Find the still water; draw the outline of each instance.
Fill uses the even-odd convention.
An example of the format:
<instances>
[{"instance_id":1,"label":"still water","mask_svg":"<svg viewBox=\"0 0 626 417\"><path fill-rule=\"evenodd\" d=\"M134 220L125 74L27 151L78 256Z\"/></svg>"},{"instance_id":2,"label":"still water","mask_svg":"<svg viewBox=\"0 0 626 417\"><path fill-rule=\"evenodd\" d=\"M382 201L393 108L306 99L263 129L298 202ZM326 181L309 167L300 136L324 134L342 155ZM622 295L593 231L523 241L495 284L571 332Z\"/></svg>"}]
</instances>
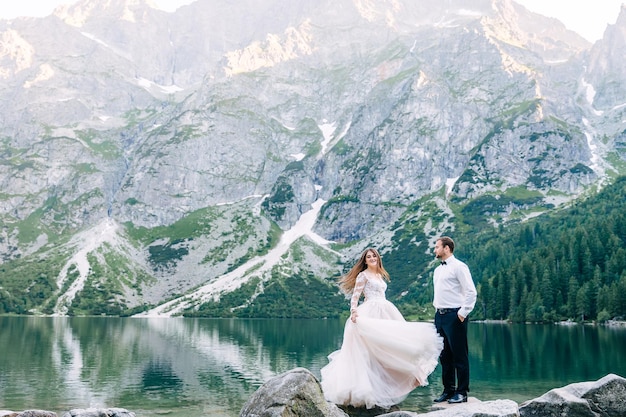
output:
<instances>
[{"instance_id":1,"label":"still water","mask_svg":"<svg viewBox=\"0 0 626 417\"><path fill-rule=\"evenodd\" d=\"M0 410L46 409L61 414L73 408L120 407L135 412L138 417L173 415L184 417L211 416L236 417L246 400L267 379L295 367L306 367L319 377L319 371L327 362L326 355L340 346L344 323L337 320L273 320L154 318L74 318L0 317ZM520 402L539 396L552 388L582 381L596 380L611 372L626 377L626 329L587 326L523 325L471 323L469 327L470 356L472 377L471 395L483 400L508 399ZM433 398L441 392L439 366L431 376L429 386L416 389L400 407L405 410L427 412Z\"/></svg>"}]
</instances>

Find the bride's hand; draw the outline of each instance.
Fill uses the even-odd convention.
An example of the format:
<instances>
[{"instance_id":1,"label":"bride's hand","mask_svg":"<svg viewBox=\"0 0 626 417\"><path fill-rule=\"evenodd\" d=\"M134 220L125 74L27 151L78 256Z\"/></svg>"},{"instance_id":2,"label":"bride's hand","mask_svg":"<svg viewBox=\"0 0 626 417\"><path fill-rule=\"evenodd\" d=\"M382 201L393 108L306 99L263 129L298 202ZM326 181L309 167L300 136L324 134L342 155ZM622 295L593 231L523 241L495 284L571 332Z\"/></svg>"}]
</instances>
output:
<instances>
[{"instance_id":1,"label":"bride's hand","mask_svg":"<svg viewBox=\"0 0 626 417\"><path fill-rule=\"evenodd\" d=\"M356 319L358 315L356 311L353 311L351 314L350 318L353 323L356 323Z\"/></svg>"}]
</instances>

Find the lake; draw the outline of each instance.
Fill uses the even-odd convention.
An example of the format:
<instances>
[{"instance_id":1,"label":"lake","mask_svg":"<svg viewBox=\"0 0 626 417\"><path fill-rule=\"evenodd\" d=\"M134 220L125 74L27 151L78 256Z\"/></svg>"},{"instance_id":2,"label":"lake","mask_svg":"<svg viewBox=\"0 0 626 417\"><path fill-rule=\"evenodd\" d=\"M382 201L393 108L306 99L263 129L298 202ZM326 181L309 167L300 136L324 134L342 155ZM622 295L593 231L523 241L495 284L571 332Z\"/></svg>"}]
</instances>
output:
<instances>
[{"instance_id":1,"label":"lake","mask_svg":"<svg viewBox=\"0 0 626 417\"><path fill-rule=\"evenodd\" d=\"M289 320L150 318L118 318L0 317L0 409L18 411L29 409L45 409L61 415L72 408L107 407L126 408L141 417L172 415L187 417L202 415L236 417L245 402L263 382L280 373L298 367L309 368L318 378L329 353L340 347L344 323L338 320ZM520 402L537 397L551 389L575 382L596 380L611 372L626 377L626 329L600 326L514 325L499 323L470 323L469 334L472 387L470 395L482 400L509 399ZM426 412L442 389L439 366L430 378L430 385L416 389L400 406L404 410Z\"/></svg>"}]
</instances>

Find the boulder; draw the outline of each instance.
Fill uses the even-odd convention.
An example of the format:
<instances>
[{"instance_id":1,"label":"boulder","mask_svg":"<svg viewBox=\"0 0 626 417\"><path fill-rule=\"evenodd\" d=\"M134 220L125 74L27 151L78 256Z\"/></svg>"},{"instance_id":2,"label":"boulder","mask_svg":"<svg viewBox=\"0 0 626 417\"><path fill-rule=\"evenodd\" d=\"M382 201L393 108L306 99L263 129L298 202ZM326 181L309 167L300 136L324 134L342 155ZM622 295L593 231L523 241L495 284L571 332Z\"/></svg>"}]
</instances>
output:
<instances>
[{"instance_id":1,"label":"boulder","mask_svg":"<svg viewBox=\"0 0 626 417\"><path fill-rule=\"evenodd\" d=\"M271 379L264 383L250 398L244 405L240 413L240 417L293 417L297 416L318 417L348 417L345 413L335 405L325 400L318 380L310 371L304 368L295 368Z\"/></svg>"},{"instance_id":2,"label":"boulder","mask_svg":"<svg viewBox=\"0 0 626 417\"><path fill-rule=\"evenodd\" d=\"M451 405L440 410L420 414L408 411L396 411L380 415L377 417L518 417L518 405L514 401L508 400L495 400L493 401L487 401L483 402L479 401Z\"/></svg>"},{"instance_id":3,"label":"boulder","mask_svg":"<svg viewBox=\"0 0 626 417\"><path fill-rule=\"evenodd\" d=\"M394 407L392 411L377 408L371 409L347 407L340 407L325 400L318 380L310 371L304 368L297 368L274 377L261 386L246 403L240 413L240 417L340 417L414 417L418 416L439 417L518 417L518 404L510 400L501 400L482 402L475 399L467 403L446 407L441 410L423 414L400 410Z\"/></svg>"},{"instance_id":4,"label":"boulder","mask_svg":"<svg viewBox=\"0 0 626 417\"><path fill-rule=\"evenodd\" d=\"M135 413L134 413L122 408L90 408L86 409L73 409L63 414L63 417L135 417Z\"/></svg>"},{"instance_id":5,"label":"boulder","mask_svg":"<svg viewBox=\"0 0 626 417\"><path fill-rule=\"evenodd\" d=\"M575 383L561 388L552 389L542 396L525 402L520 405L510 400L480 401L472 396L467 403L451 405L445 404L436 405L431 412L419 414L394 407L390 410L340 407L325 400L319 381L310 371L304 368L295 368L268 380L252 395L240 411L240 417L428 417L626 417L626 379L614 374L610 374L596 381ZM119 408L90 408L88 409L73 409L63 414L63 417L135 417L135 413ZM57 417L57 413L41 410L29 410L18 412L0 410L0 417Z\"/></svg>"},{"instance_id":6,"label":"boulder","mask_svg":"<svg viewBox=\"0 0 626 417\"><path fill-rule=\"evenodd\" d=\"M554 389L535 399L527 401L520 405L511 400L505 399L490 401L481 401L473 397L467 403L451 405L436 405L431 412L419 414L394 407L390 410L340 407L325 400L318 379L306 368L295 368L271 379L261 386L246 403L240 413L240 417L364 417L537 417L626 417L626 379L617 375L610 374L596 381L576 383Z\"/></svg>"},{"instance_id":7,"label":"boulder","mask_svg":"<svg viewBox=\"0 0 626 417\"><path fill-rule=\"evenodd\" d=\"M0 417L57 417L57 414L53 412L44 410L27 410L19 412L16 412L8 410L0 410Z\"/></svg>"},{"instance_id":8,"label":"boulder","mask_svg":"<svg viewBox=\"0 0 626 417\"><path fill-rule=\"evenodd\" d=\"M626 379L614 374L610 374L596 381L575 383L551 390L540 397L522 403L519 408L520 417L558 417L562 416L573 417L626 417Z\"/></svg>"}]
</instances>

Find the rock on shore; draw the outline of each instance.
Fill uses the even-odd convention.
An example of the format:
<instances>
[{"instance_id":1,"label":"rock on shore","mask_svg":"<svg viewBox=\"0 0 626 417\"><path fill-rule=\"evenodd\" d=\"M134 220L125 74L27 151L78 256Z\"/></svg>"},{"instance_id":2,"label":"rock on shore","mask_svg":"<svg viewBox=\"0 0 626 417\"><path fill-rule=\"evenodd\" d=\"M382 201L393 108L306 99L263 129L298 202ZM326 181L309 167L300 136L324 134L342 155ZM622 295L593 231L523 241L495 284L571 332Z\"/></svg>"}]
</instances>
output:
<instances>
[{"instance_id":1,"label":"rock on shore","mask_svg":"<svg viewBox=\"0 0 626 417\"><path fill-rule=\"evenodd\" d=\"M73 409L63 414L63 417L136 417L134 413L122 408L89 408L87 409ZM44 410L27 410L19 412L4 410L0 410L0 417L57 417L57 413Z\"/></svg>"},{"instance_id":2,"label":"rock on shore","mask_svg":"<svg viewBox=\"0 0 626 417\"><path fill-rule=\"evenodd\" d=\"M511 400L480 401L476 400L461 404L448 406L426 413L419 414L411 411L374 409L340 408L324 399L322 390L316 377L306 368L295 368L269 380L258 389L246 403L240 413L240 417L307 417L311 416L326 417L459 417L616 417L626 417L626 378L610 373L597 381L575 383L550 391L538 398L524 402L520 405Z\"/></svg>"},{"instance_id":3,"label":"rock on shore","mask_svg":"<svg viewBox=\"0 0 626 417\"><path fill-rule=\"evenodd\" d=\"M626 379L612 373L596 381L574 383L564 387L552 389L540 397L525 402L519 405L513 401L505 399L490 401L480 401L472 397L471 402L455 405L438 405L430 412L421 414L396 408L390 410L376 409L371 410L347 407L341 408L325 400L318 380L307 368L295 368L268 380L253 394L240 411L240 417L434 417L626 417ZM93 409L74 409L64 413L62 417L135 417L135 413L119 408ZM56 413L43 410L28 410L20 412L0 410L0 417L57 417Z\"/></svg>"}]
</instances>

